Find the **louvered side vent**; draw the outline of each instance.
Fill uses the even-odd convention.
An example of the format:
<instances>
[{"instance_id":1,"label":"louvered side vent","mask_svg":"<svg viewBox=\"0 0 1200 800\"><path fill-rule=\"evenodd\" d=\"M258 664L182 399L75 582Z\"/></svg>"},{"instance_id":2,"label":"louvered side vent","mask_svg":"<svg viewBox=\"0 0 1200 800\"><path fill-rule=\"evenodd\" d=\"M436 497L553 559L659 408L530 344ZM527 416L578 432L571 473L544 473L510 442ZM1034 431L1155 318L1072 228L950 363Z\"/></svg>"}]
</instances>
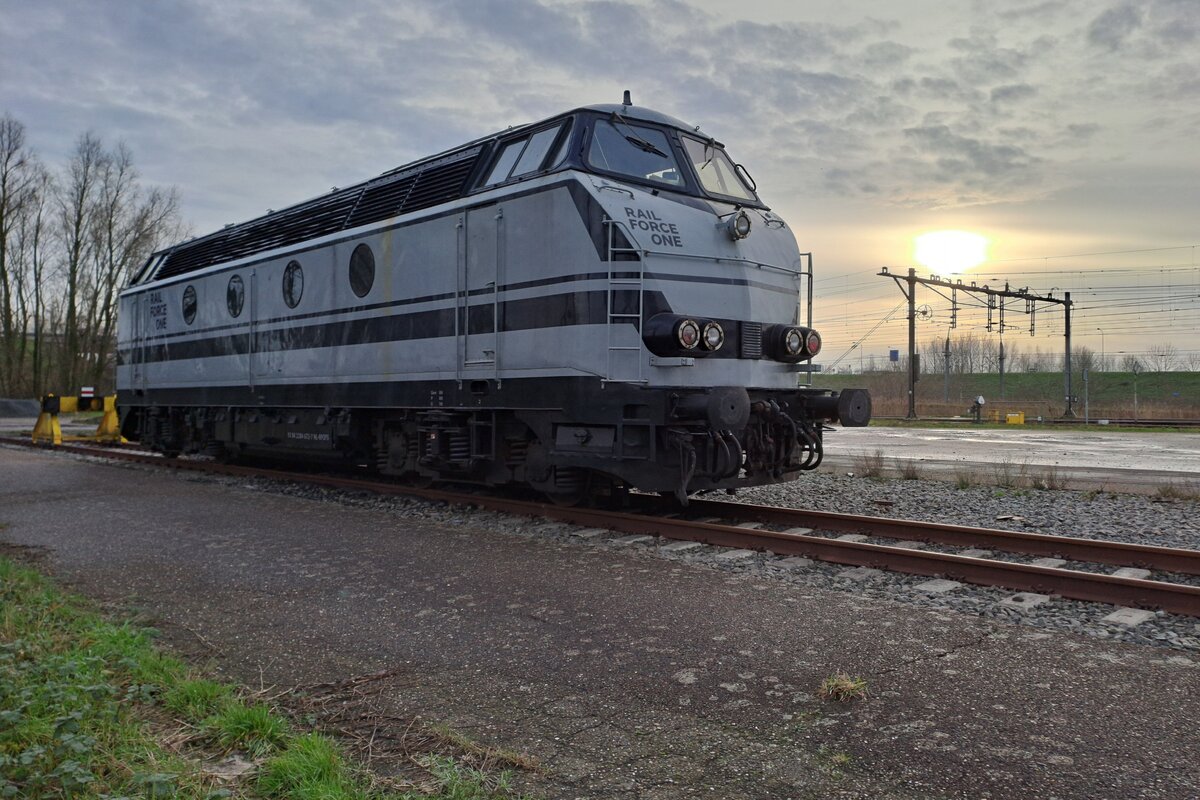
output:
<instances>
[{"instance_id":1,"label":"louvered side vent","mask_svg":"<svg viewBox=\"0 0 1200 800\"><path fill-rule=\"evenodd\" d=\"M740 327L740 358L757 359L762 358L762 324L753 322L741 322Z\"/></svg>"},{"instance_id":2,"label":"louvered side vent","mask_svg":"<svg viewBox=\"0 0 1200 800\"><path fill-rule=\"evenodd\" d=\"M155 274L155 279L161 279L198 270L208 266L239 258L269 249L299 242L338 231L361 192L361 188L355 188L328 195L317 200L276 213L181 245L171 250Z\"/></svg>"},{"instance_id":3,"label":"louvered side vent","mask_svg":"<svg viewBox=\"0 0 1200 800\"><path fill-rule=\"evenodd\" d=\"M477 145L423 164L401 167L384 176L210 235L167 250L152 279L168 278L257 253L294 244L454 200L463 195L466 181L472 172L483 148Z\"/></svg>"},{"instance_id":4,"label":"louvered side vent","mask_svg":"<svg viewBox=\"0 0 1200 800\"><path fill-rule=\"evenodd\" d=\"M417 178L416 183L405 202L401 213L409 213L455 199L461 196L465 182L474 168L475 158L469 158L457 162L446 164L423 171Z\"/></svg>"},{"instance_id":5,"label":"louvered side vent","mask_svg":"<svg viewBox=\"0 0 1200 800\"><path fill-rule=\"evenodd\" d=\"M405 177L399 177L373 185L369 185L363 193L357 205L347 219L344 228L350 229L398 214L416 181L415 176L410 175Z\"/></svg>"}]
</instances>

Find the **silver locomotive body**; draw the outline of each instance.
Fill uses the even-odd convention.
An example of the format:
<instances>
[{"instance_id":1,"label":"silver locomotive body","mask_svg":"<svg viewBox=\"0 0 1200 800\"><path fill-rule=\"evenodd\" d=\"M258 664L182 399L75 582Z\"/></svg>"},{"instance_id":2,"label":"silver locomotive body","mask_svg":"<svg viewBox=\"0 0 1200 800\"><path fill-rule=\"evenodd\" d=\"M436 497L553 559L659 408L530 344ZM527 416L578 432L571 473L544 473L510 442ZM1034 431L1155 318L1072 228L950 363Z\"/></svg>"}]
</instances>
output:
<instances>
[{"instance_id":1,"label":"silver locomotive body","mask_svg":"<svg viewBox=\"0 0 1200 800\"><path fill-rule=\"evenodd\" d=\"M685 493L783 481L820 461L823 420L866 425L871 401L861 389L835 392L798 387L798 376L819 345L819 336L799 319L805 276L793 233L759 201L745 172L730 161L719 144L663 114L624 105L589 107L479 141L320 198L156 253L120 298L118 386L123 433L166 452L251 453L366 462L389 474L495 484L525 484L567 499L605 486Z\"/></svg>"}]
</instances>

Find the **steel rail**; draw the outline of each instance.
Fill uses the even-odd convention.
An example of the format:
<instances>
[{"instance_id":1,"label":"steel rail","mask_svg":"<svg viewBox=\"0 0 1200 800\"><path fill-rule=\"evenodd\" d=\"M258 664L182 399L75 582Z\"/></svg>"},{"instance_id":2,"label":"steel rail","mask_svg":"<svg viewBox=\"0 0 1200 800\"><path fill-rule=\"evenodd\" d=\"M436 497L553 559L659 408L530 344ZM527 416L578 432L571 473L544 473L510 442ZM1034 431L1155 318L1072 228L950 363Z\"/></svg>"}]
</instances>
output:
<instances>
[{"instance_id":1,"label":"steel rail","mask_svg":"<svg viewBox=\"0 0 1200 800\"><path fill-rule=\"evenodd\" d=\"M423 489L385 482L162 457L88 447L62 445L52 450L191 471L246 477L257 477L392 495L414 496L524 516L547 518L578 525L600 527L631 534L646 534L719 546L770 552L787 556L801 556L834 563L886 569L920 575L943 576L969 583L1057 595L1078 600L1157 609L1200 617L1200 587L1161 581L1147 580L917 550L909 548L837 540L807 534L751 529L663 516L583 508L565 508L546 503L486 495L475 495L437 489ZM743 519L748 509L769 508L729 503ZM27 440L0 439L4 442L42 449Z\"/></svg>"},{"instance_id":2,"label":"steel rail","mask_svg":"<svg viewBox=\"0 0 1200 800\"><path fill-rule=\"evenodd\" d=\"M687 508L699 516L714 516L788 526L870 534L874 536L965 547L977 547L1038 556L1054 556L1074 561L1136 567L1195 575L1200 575L1200 551L1084 538L944 524L928 522L719 501L693 499ZM653 508L653 501L648 497L643 507Z\"/></svg>"}]
</instances>

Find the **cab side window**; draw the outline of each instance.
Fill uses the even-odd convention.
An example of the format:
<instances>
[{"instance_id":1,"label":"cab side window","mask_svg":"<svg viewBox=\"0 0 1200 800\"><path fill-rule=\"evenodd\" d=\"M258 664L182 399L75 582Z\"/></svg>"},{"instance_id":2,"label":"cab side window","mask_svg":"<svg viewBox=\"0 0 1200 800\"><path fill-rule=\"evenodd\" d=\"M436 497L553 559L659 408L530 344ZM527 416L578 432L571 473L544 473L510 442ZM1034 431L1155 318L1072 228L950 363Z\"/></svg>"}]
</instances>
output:
<instances>
[{"instance_id":1,"label":"cab side window","mask_svg":"<svg viewBox=\"0 0 1200 800\"><path fill-rule=\"evenodd\" d=\"M540 169L564 125L561 121L553 126L539 130L526 137L509 142L504 145L485 181L482 186L493 186L535 172Z\"/></svg>"}]
</instances>

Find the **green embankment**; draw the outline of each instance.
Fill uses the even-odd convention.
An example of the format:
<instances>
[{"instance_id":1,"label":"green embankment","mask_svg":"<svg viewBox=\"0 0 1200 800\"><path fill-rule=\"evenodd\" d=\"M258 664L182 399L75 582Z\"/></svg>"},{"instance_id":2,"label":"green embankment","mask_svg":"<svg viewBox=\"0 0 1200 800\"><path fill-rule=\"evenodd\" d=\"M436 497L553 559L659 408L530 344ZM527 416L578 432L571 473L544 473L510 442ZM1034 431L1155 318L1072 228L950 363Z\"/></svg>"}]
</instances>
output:
<instances>
[{"instance_id":1,"label":"green embankment","mask_svg":"<svg viewBox=\"0 0 1200 800\"><path fill-rule=\"evenodd\" d=\"M1024 411L1027 416L1059 416L1063 411L1065 394L1064 375L1060 372L1041 373L1015 373L1004 375L1005 392L1001 398L999 375L995 373L951 374L949 381L949 402L944 402L945 383L943 374L923 374L917 384L918 413L928 416L964 415L976 396L984 395L990 410ZM1127 372L1093 372L1089 373L1086 395L1091 416L1121 418L1200 419L1200 372L1148 372L1137 375ZM814 385L828 388L861 387L871 391L877 415L904 414L907 409L906 374L900 370L857 374L814 374ZM1086 390L1080 373L1073 375L1072 391L1077 398L1077 413L1082 416ZM1134 404L1135 386L1137 398L1136 415Z\"/></svg>"},{"instance_id":2,"label":"green embankment","mask_svg":"<svg viewBox=\"0 0 1200 800\"><path fill-rule=\"evenodd\" d=\"M513 797L506 774L486 774L448 755L418 756L434 792L402 791L382 782L350 761L333 739L289 720L286 715L230 685L218 682L153 646L153 631L128 622L107 620L82 599L65 595L40 574L0 557L0 798L43 800L54 798L216 800L220 798L286 798L298 800L481 800ZM232 753L241 755L239 774L232 775L220 764Z\"/></svg>"}]
</instances>

